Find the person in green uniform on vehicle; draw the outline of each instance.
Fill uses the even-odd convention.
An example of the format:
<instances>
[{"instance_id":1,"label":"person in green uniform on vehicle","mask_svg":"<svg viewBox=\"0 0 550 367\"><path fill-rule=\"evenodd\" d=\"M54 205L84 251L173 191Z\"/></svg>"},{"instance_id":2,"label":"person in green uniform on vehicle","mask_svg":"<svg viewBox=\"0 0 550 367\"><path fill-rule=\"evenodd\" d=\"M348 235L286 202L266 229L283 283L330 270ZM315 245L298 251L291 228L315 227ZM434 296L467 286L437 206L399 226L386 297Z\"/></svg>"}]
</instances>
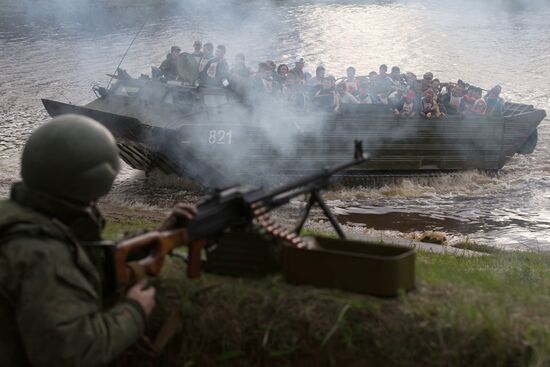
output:
<instances>
[{"instance_id":1,"label":"person in green uniform on vehicle","mask_svg":"<svg viewBox=\"0 0 550 367\"><path fill-rule=\"evenodd\" d=\"M155 289L140 283L131 287L115 302L106 302L114 296L105 247L87 245L101 240L101 233L105 222L96 205L97 200L108 193L120 167L116 143L107 129L91 118L74 115L62 115L41 126L31 134L23 150L21 169L22 181L12 186L9 200L0 201L0 366L95 366L108 364L143 335L147 317L155 307ZM160 229L169 229L184 225L195 213L193 208L179 204Z\"/></svg>"},{"instance_id":2,"label":"person in green uniform on vehicle","mask_svg":"<svg viewBox=\"0 0 550 367\"><path fill-rule=\"evenodd\" d=\"M177 61L180 56L181 51L180 47L176 46L172 46L169 54L167 54L166 58L161 64L158 69L159 69L164 77L168 80L176 80L178 76Z\"/></svg>"}]
</instances>

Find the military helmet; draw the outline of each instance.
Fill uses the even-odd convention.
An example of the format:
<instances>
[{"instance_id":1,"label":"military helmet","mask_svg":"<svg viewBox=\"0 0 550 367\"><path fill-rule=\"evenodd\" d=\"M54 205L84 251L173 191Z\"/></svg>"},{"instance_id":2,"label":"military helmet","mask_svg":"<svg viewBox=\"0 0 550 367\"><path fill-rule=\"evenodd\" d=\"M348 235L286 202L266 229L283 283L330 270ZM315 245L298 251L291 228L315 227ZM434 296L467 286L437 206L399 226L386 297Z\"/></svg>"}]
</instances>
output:
<instances>
[{"instance_id":1,"label":"military helmet","mask_svg":"<svg viewBox=\"0 0 550 367\"><path fill-rule=\"evenodd\" d=\"M96 121L87 117L71 114L67 114L55 118L40 127L33 132L27 141L23 151L21 173L23 182L31 188L55 196L86 204L99 198L108 193L120 168L120 162L117 148L114 138L106 128Z\"/></svg>"}]
</instances>

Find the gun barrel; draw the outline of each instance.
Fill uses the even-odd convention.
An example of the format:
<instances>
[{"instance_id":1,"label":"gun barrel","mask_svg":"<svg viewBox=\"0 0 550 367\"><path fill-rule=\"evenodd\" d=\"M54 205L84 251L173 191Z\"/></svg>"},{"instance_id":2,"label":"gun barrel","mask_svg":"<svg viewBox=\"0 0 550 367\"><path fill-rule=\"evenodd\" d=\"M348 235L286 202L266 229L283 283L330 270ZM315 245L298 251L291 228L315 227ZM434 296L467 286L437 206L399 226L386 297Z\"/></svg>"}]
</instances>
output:
<instances>
[{"instance_id":1,"label":"gun barrel","mask_svg":"<svg viewBox=\"0 0 550 367\"><path fill-rule=\"evenodd\" d=\"M198 214L188 225L188 233L191 241L217 236L221 232L228 228L245 224L253 218L265 213L261 211L268 211L288 203L291 199L302 194L314 192L326 187L331 176L338 172L365 162L368 157L362 151L361 142L356 141L354 159L334 167L330 167L292 182L270 190L250 188L240 186L230 187L212 196L198 207Z\"/></svg>"}]
</instances>

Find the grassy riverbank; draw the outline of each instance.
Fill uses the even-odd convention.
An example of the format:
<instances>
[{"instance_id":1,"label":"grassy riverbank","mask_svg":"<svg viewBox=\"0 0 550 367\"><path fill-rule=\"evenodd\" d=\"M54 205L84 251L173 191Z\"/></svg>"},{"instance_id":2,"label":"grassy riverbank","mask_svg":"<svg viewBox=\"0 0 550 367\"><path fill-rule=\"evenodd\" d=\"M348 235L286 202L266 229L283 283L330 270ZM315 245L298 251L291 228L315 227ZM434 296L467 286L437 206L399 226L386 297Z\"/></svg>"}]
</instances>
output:
<instances>
[{"instance_id":1,"label":"grassy riverbank","mask_svg":"<svg viewBox=\"0 0 550 367\"><path fill-rule=\"evenodd\" d=\"M491 256L473 257L457 257L420 252L417 258L417 290L394 299L384 299L332 290L285 284L278 275L258 280L228 278L206 275L195 281L186 280L183 266L177 259L168 262L159 285L159 304L151 323L151 333L158 327L160 321L171 307L178 307L184 315L180 331L159 358L149 359L136 348L122 356L120 364L138 366L208 366L212 365L335 366L443 366L550 365L550 253L497 252ZM124 231L155 227L155 220L137 222L121 218L106 231L111 238L118 236Z\"/></svg>"}]
</instances>

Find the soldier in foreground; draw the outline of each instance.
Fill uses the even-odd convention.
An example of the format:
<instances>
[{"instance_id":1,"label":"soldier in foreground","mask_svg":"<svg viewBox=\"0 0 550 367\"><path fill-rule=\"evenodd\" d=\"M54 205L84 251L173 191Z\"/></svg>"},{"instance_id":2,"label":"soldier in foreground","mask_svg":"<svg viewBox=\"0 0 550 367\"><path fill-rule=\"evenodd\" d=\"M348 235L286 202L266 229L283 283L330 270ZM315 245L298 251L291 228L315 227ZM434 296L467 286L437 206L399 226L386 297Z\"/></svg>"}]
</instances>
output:
<instances>
[{"instance_id":1,"label":"soldier in foreground","mask_svg":"<svg viewBox=\"0 0 550 367\"><path fill-rule=\"evenodd\" d=\"M139 339L143 334L147 317L155 305L155 288L145 288L143 283L133 285L119 300L109 307L106 300L114 295L104 248L84 244L100 240L105 221L94 203L109 192L120 166L116 143L108 130L92 119L75 115L63 115L40 127L30 137L23 150L21 172L23 182L13 184L10 199L0 203L0 366L91 366L107 364ZM170 229L183 224L194 216L194 208L179 205L165 221L161 229Z\"/></svg>"}]
</instances>

